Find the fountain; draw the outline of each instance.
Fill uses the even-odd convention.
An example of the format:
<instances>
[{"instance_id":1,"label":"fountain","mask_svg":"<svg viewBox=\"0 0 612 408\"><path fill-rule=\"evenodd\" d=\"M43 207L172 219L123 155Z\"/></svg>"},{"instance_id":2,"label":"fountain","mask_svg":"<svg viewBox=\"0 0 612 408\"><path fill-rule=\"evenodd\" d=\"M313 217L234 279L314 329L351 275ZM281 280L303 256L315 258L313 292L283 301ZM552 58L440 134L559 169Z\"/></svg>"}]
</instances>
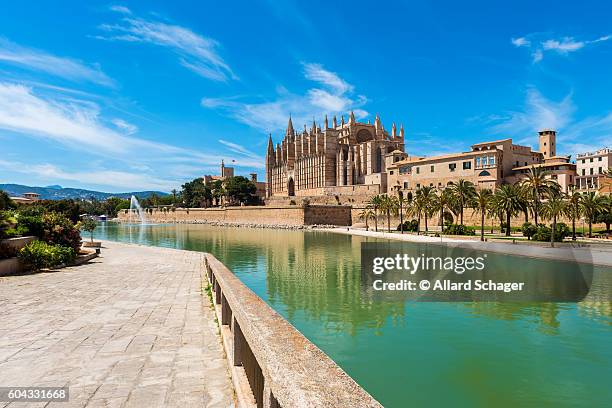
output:
<instances>
[{"instance_id":1,"label":"fountain","mask_svg":"<svg viewBox=\"0 0 612 408\"><path fill-rule=\"evenodd\" d=\"M137 213L140 220L140 224L142 225L146 224L146 222L144 212L137 199L134 195L131 196L130 205L130 222L132 222L132 217L135 211Z\"/></svg>"}]
</instances>

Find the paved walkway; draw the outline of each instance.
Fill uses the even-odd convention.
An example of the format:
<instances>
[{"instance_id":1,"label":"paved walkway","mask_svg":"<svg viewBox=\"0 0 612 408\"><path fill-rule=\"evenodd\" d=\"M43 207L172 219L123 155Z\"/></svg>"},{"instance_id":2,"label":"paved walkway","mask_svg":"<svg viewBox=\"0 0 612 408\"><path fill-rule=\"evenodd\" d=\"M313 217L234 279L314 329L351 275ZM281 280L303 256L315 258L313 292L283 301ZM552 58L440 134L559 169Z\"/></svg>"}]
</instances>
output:
<instances>
[{"instance_id":1,"label":"paved walkway","mask_svg":"<svg viewBox=\"0 0 612 408\"><path fill-rule=\"evenodd\" d=\"M101 257L88 264L48 273L0 278L0 386L70 386L70 403L29 404L28 406L89 407L233 407L233 392L213 310L209 306L208 298L201 291L201 253L105 242ZM9 407L26 406L13 402ZM0 407L8 406L0 401Z\"/></svg>"}]
</instances>

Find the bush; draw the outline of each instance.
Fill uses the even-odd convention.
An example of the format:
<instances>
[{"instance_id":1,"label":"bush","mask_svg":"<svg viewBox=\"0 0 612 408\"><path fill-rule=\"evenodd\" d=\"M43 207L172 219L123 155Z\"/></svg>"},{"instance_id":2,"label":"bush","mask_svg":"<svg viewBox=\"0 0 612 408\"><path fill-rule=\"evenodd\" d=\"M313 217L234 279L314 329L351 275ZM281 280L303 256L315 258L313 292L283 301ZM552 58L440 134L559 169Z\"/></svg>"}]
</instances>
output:
<instances>
[{"instance_id":1,"label":"bush","mask_svg":"<svg viewBox=\"0 0 612 408\"><path fill-rule=\"evenodd\" d=\"M32 235L37 237L42 238L44 231L43 219L42 215L31 215L28 213L24 213L26 214L20 212L17 217L17 226L25 230L24 234Z\"/></svg>"},{"instance_id":2,"label":"bush","mask_svg":"<svg viewBox=\"0 0 612 408\"><path fill-rule=\"evenodd\" d=\"M404 221L403 226L403 231L410 232L416 232L418 228L418 221L415 219L411 220L408 220ZM402 230L402 224L399 224L397 228L398 232Z\"/></svg>"},{"instance_id":3,"label":"bush","mask_svg":"<svg viewBox=\"0 0 612 408\"><path fill-rule=\"evenodd\" d=\"M543 224L539 224L533 237L534 240L539 241L546 242L550 242L551 238L551 228ZM568 226L564 223L559 223L556 225L555 242L561 242L566 237L570 235L570 230Z\"/></svg>"},{"instance_id":4,"label":"bush","mask_svg":"<svg viewBox=\"0 0 612 408\"><path fill-rule=\"evenodd\" d=\"M472 236L475 235L475 228L459 224L448 224L444 226L443 232L444 234L453 235L468 235Z\"/></svg>"},{"instance_id":5,"label":"bush","mask_svg":"<svg viewBox=\"0 0 612 408\"><path fill-rule=\"evenodd\" d=\"M78 224L76 225L69 219L62 215L57 213L50 213L43 216L43 234L42 239L49 244L54 244L72 248L77 254L81 245L81 238Z\"/></svg>"},{"instance_id":6,"label":"bush","mask_svg":"<svg viewBox=\"0 0 612 408\"><path fill-rule=\"evenodd\" d=\"M54 245L39 241L33 241L20 250L18 254L19 259L23 262L30 268L34 270L39 270L43 268L48 268L71 262L75 259L75 252L72 248L59 245Z\"/></svg>"},{"instance_id":7,"label":"bush","mask_svg":"<svg viewBox=\"0 0 612 408\"><path fill-rule=\"evenodd\" d=\"M522 225L521 229L523 236L527 237L529 240L535 235L537 231L537 227L533 224L529 222L527 222Z\"/></svg>"}]
</instances>

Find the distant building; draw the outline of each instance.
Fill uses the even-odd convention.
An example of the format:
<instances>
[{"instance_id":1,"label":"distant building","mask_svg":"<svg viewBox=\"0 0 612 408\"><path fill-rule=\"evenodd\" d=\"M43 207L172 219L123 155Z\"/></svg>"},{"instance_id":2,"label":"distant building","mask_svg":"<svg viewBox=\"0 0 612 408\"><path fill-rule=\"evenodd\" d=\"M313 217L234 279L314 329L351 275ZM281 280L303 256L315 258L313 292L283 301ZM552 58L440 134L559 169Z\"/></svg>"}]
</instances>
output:
<instances>
[{"instance_id":1,"label":"distant building","mask_svg":"<svg viewBox=\"0 0 612 408\"><path fill-rule=\"evenodd\" d=\"M576 169L575 164L569 162L569 157L556 156L556 132L552 130L544 130L539 132L539 140L540 152L534 151L529 147L514 144L510 138L495 141L473 144L470 151L430 157L408 157L402 160L396 161L388 166L388 193L399 190L414 190L426 186L442 188L461 179L469 180L478 188L486 188L493 189L504 183L514 183L522 179L532 166L543 167L548 171L547 178L557 181L565 192L575 181Z\"/></svg>"},{"instance_id":2,"label":"distant building","mask_svg":"<svg viewBox=\"0 0 612 408\"><path fill-rule=\"evenodd\" d=\"M26 192L28 193L23 193L21 197L10 197L10 199L16 203L27 204L35 203L36 202L40 200L40 194L32 192Z\"/></svg>"},{"instance_id":3,"label":"distant building","mask_svg":"<svg viewBox=\"0 0 612 408\"><path fill-rule=\"evenodd\" d=\"M202 177L204 184L210 187L213 182L218 181L223 181L228 178L234 177L235 173L233 167L229 167L224 164L224 160L221 160L220 171L220 175L205 175ZM262 201L265 197L266 191L266 183L257 181L257 173L250 173L249 178L256 186L256 194Z\"/></svg>"},{"instance_id":4,"label":"distant building","mask_svg":"<svg viewBox=\"0 0 612 408\"><path fill-rule=\"evenodd\" d=\"M609 169L612 164L612 149L608 148L603 148L593 152L579 153L576 158L577 172L577 180L576 185L579 191L601 191L610 188L610 180L606 178L605 172Z\"/></svg>"}]
</instances>

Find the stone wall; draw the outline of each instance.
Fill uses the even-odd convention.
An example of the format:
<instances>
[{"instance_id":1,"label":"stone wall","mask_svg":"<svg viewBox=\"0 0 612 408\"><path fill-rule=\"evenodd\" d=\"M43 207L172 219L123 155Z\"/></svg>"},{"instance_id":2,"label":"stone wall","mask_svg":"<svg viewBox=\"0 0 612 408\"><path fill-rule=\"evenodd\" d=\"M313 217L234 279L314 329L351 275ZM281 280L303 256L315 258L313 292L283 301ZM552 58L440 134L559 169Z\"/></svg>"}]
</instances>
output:
<instances>
[{"instance_id":1,"label":"stone wall","mask_svg":"<svg viewBox=\"0 0 612 408\"><path fill-rule=\"evenodd\" d=\"M351 225L351 210L349 206L338 206L314 205L304 208L296 204L295 206L259 206L215 208L203 209L199 208L185 209L181 208L173 210L163 211L155 208L151 213L146 213L147 222L162 223L220 223L254 225L273 225L292 226L315 225ZM130 218L137 219L137 217L131 217L128 209L119 213L118 217L120 221L129 222Z\"/></svg>"}]
</instances>

